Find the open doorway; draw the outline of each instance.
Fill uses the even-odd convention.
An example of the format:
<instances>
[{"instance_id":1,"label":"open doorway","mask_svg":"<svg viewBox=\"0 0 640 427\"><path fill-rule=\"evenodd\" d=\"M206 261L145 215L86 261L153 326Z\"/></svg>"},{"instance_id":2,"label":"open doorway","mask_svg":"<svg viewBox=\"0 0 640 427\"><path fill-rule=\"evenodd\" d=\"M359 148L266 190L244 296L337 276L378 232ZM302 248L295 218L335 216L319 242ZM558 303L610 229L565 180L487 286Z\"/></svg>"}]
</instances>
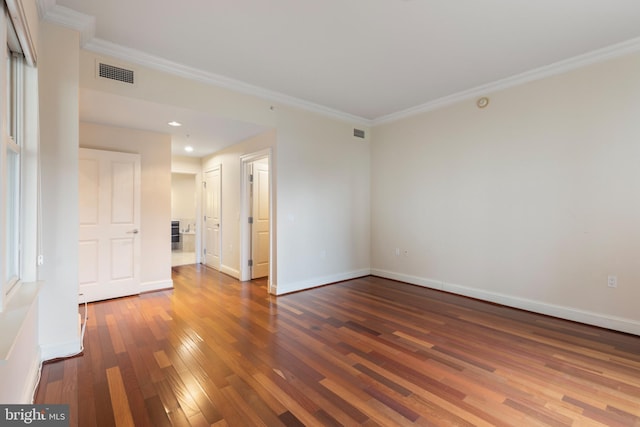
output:
<instances>
[{"instance_id":1,"label":"open doorway","mask_svg":"<svg viewBox=\"0 0 640 427\"><path fill-rule=\"evenodd\" d=\"M241 240L242 244L241 257L241 280L249 280L264 277L271 277L272 227L272 201L271 150L264 150L241 157L242 169L242 210L243 226L241 230Z\"/></svg>"},{"instance_id":2,"label":"open doorway","mask_svg":"<svg viewBox=\"0 0 640 427\"><path fill-rule=\"evenodd\" d=\"M171 206L172 220L171 224L172 258L172 267L181 265L196 264L196 224L197 202L196 195L197 191L196 180L196 174L184 173L172 173L171 196Z\"/></svg>"}]
</instances>

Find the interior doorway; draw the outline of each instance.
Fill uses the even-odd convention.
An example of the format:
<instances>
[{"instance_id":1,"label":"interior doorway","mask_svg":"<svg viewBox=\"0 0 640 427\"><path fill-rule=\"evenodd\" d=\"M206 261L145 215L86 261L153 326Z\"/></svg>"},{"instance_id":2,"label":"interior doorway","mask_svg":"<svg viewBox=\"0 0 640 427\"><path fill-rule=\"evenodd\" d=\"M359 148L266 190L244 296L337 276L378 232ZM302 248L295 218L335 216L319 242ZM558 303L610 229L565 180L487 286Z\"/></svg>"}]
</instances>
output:
<instances>
[{"instance_id":1,"label":"interior doorway","mask_svg":"<svg viewBox=\"0 0 640 427\"><path fill-rule=\"evenodd\" d=\"M196 230L197 206L197 191L196 174L186 173L172 173L171 198L171 205L172 219L171 223L172 259L172 266L187 265L196 263L196 238L197 234Z\"/></svg>"},{"instance_id":2,"label":"interior doorway","mask_svg":"<svg viewBox=\"0 0 640 427\"><path fill-rule=\"evenodd\" d=\"M248 280L267 276L271 279L272 273L271 257L272 251L272 181L271 150L268 149L241 157L242 169L242 183L241 216L242 220L241 235L241 280Z\"/></svg>"}]
</instances>

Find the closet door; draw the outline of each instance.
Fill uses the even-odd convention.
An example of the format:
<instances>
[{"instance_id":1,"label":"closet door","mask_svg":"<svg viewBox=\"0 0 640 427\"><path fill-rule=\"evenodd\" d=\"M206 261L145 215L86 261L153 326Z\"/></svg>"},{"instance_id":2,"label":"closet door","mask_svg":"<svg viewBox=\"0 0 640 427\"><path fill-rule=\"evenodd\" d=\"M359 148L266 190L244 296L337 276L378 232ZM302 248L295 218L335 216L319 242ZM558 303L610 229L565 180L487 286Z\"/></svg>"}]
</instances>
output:
<instances>
[{"instance_id":1,"label":"closet door","mask_svg":"<svg viewBox=\"0 0 640 427\"><path fill-rule=\"evenodd\" d=\"M140 293L140 155L80 148L79 153L79 237L79 282L80 302L101 300Z\"/></svg>"}]
</instances>

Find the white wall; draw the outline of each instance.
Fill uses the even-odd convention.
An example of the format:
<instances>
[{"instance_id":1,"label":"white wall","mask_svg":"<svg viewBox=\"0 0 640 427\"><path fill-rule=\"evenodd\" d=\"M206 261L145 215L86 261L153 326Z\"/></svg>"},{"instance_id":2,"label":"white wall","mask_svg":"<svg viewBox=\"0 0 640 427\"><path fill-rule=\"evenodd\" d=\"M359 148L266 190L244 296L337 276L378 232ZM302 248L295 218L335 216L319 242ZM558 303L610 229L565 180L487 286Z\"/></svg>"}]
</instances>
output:
<instances>
[{"instance_id":1,"label":"white wall","mask_svg":"<svg viewBox=\"0 0 640 427\"><path fill-rule=\"evenodd\" d=\"M370 256L370 141L353 137L353 125L295 109L279 108L277 112L278 152L277 172L278 206L277 226L278 234L278 294L289 292L369 274Z\"/></svg>"},{"instance_id":2,"label":"white wall","mask_svg":"<svg viewBox=\"0 0 640 427\"><path fill-rule=\"evenodd\" d=\"M375 274L491 300L580 321L640 333L640 314L637 303L640 299L640 177L640 55L635 54L492 94L488 108L478 109L473 100L374 128L372 151L372 263ZM618 289L607 288L607 275L618 275Z\"/></svg>"},{"instance_id":3,"label":"white wall","mask_svg":"<svg viewBox=\"0 0 640 427\"><path fill-rule=\"evenodd\" d=\"M44 265L39 269L39 279L44 281L39 300L39 338L44 360L63 356L80 350L78 326L78 156L79 36L77 32L65 29L43 22L40 27L39 58L40 128L41 185L43 219L42 224Z\"/></svg>"},{"instance_id":4,"label":"white wall","mask_svg":"<svg viewBox=\"0 0 640 427\"><path fill-rule=\"evenodd\" d=\"M144 131L107 126L82 122L80 126L80 147L141 154L141 226L140 230L141 246L141 292L172 287L171 270L171 235L170 231L171 215L171 135Z\"/></svg>"}]
</instances>

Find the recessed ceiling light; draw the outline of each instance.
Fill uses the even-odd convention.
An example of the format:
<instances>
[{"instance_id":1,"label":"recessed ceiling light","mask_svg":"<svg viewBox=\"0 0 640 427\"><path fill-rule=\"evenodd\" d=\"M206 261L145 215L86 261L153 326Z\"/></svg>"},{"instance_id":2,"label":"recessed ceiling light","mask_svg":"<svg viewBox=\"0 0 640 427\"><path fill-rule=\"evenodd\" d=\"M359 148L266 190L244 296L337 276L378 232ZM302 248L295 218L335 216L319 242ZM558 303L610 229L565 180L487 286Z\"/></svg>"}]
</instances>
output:
<instances>
[{"instance_id":1,"label":"recessed ceiling light","mask_svg":"<svg viewBox=\"0 0 640 427\"><path fill-rule=\"evenodd\" d=\"M176 127L182 126L182 124L176 121L172 121L167 124L174 127Z\"/></svg>"},{"instance_id":2,"label":"recessed ceiling light","mask_svg":"<svg viewBox=\"0 0 640 427\"><path fill-rule=\"evenodd\" d=\"M191 146L186 146L185 149L185 151L189 152L193 152L194 150L195 149Z\"/></svg>"}]
</instances>

